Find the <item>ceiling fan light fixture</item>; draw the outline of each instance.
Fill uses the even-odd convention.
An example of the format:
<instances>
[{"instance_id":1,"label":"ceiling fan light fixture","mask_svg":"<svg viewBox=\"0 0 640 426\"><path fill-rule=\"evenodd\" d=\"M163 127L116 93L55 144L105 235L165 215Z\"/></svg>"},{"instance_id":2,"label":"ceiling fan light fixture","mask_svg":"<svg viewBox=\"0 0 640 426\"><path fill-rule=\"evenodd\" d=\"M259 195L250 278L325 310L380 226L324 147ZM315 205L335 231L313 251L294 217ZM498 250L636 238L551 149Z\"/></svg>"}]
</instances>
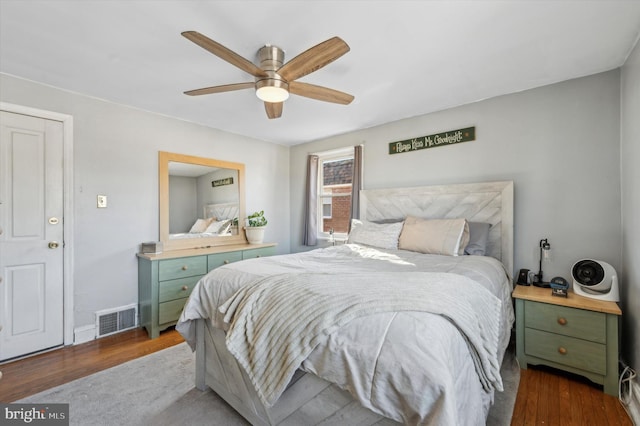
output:
<instances>
[{"instance_id":1,"label":"ceiling fan light fixture","mask_svg":"<svg viewBox=\"0 0 640 426\"><path fill-rule=\"evenodd\" d=\"M273 79L264 79L256 82L256 94L259 99L265 102L274 103L283 102L289 98L288 84L287 84L281 80Z\"/></svg>"}]
</instances>

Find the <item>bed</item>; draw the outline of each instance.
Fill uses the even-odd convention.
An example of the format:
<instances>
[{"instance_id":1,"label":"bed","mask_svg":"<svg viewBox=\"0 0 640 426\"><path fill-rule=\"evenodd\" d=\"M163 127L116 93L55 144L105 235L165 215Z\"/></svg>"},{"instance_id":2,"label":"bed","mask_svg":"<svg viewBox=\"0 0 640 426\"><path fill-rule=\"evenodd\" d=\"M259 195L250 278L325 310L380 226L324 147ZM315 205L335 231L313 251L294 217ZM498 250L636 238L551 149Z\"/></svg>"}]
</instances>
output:
<instances>
[{"instance_id":1,"label":"bed","mask_svg":"<svg viewBox=\"0 0 640 426\"><path fill-rule=\"evenodd\" d=\"M361 221L354 221L349 243L300 253L236 262L212 271L196 285L176 327L196 352L196 386L203 390L210 387L253 425L348 424L484 424L495 392L502 389L499 367L507 347L514 318L511 300L513 260L513 182L492 182L483 183L361 191ZM432 247L421 247L422 241L413 230L433 229L434 224L449 229L434 253ZM470 241L462 243L464 234L476 244L473 225L483 225L482 255L461 255ZM458 232L460 220L464 225L455 246L448 239Z\"/></svg>"},{"instance_id":2,"label":"bed","mask_svg":"<svg viewBox=\"0 0 640 426\"><path fill-rule=\"evenodd\" d=\"M170 239L191 239L216 237L232 235L233 226L233 221L238 219L239 207L238 203L213 203L203 205L203 217L196 220L188 232L182 233L174 233L170 234Z\"/></svg>"}]
</instances>

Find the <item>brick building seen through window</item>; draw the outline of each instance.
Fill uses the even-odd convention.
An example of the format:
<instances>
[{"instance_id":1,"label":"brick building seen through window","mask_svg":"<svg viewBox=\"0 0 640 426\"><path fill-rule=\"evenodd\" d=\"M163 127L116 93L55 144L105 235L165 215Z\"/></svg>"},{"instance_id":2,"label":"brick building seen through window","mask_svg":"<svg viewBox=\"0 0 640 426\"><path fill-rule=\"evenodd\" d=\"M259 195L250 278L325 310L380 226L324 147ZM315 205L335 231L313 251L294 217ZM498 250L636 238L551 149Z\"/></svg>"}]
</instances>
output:
<instances>
[{"instance_id":1,"label":"brick building seen through window","mask_svg":"<svg viewBox=\"0 0 640 426\"><path fill-rule=\"evenodd\" d=\"M334 233L347 233L349 229L349 225L351 209L351 200L353 169L353 158L343 159L336 160L327 160L322 162L322 186L321 190L322 214L322 232L328 233L333 229Z\"/></svg>"}]
</instances>

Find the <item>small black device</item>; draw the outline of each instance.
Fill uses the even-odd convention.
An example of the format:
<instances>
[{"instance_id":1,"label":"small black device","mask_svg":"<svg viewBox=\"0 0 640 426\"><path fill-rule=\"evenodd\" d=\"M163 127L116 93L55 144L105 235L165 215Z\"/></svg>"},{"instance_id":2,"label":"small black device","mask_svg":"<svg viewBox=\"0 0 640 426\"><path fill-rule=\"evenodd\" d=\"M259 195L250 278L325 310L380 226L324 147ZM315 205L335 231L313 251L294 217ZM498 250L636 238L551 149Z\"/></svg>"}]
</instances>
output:
<instances>
[{"instance_id":1,"label":"small black device","mask_svg":"<svg viewBox=\"0 0 640 426\"><path fill-rule=\"evenodd\" d=\"M527 286L530 285L528 281L529 269L520 269L516 283L519 285L523 285Z\"/></svg>"},{"instance_id":2,"label":"small black device","mask_svg":"<svg viewBox=\"0 0 640 426\"><path fill-rule=\"evenodd\" d=\"M569 285L568 281L563 278L558 276L551 279L549 283L551 287L552 288L563 289L567 290L569 286Z\"/></svg>"},{"instance_id":3,"label":"small black device","mask_svg":"<svg viewBox=\"0 0 640 426\"><path fill-rule=\"evenodd\" d=\"M569 283L564 278L560 277L555 277L550 280L549 284L552 290L552 296L567 297L568 293Z\"/></svg>"}]
</instances>

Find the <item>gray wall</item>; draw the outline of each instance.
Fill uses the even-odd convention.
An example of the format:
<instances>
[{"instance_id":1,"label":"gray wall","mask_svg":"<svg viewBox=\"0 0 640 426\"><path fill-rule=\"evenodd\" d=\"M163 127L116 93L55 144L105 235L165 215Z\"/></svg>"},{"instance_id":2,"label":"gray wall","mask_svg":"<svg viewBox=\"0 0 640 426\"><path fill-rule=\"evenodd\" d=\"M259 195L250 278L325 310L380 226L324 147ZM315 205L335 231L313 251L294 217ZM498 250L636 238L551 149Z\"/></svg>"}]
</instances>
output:
<instances>
[{"instance_id":1,"label":"gray wall","mask_svg":"<svg viewBox=\"0 0 640 426\"><path fill-rule=\"evenodd\" d=\"M289 253L289 151L287 147L240 136L107 102L0 74L0 101L72 115L74 119L74 199L75 233L73 268L74 282L75 328L95 323L94 311L138 302L136 253L142 241L157 240L159 231L158 212L158 150L244 163L246 167L246 198L248 211L264 209L271 220L264 239L278 243L278 253ZM96 209L96 194L106 194L109 198L107 209Z\"/></svg>"},{"instance_id":2,"label":"gray wall","mask_svg":"<svg viewBox=\"0 0 640 426\"><path fill-rule=\"evenodd\" d=\"M620 72L616 70L500 97L293 147L291 151L291 194L292 222L291 243L292 251L306 250L302 245L304 181L307 153L364 143L364 189L500 180L513 180L515 187L515 247L514 268L538 269L538 248L540 239L548 238L553 250L552 261L542 266L546 278L560 275L569 280L571 264L580 259L590 257L610 262L618 271L621 267L620 171ZM459 128L476 125L476 141L393 155L388 155L388 143Z\"/></svg>"},{"instance_id":3,"label":"gray wall","mask_svg":"<svg viewBox=\"0 0 640 426\"><path fill-rule=\"evenodd\" d=\"M622 284L623 336L623 359L637 371L640 370L640 191L640 169L638 165L640 158L640 93L640 43L636 43L635 48L622 69L621 94L622 98L621 117L621 159L623 255Z\"/></svg>"},{"instance_id":4,"label":"gray wall","mask_svg":"<svg viewBox=\"0 0 640 426\"><path fill-rule=\"evenodd\" d=\"M204 206L210 204L234 203L238 202L239 187L238 182L238 170L221 169L200 177L197 179L198 205L198 213L201 218L204 214ZM223 179L233 178L233 184L225 185L216 187L212 187L212 181Z\"/></svg>"},{"instance_id":5,"label":"gray wall","mask_svg":"<svg viewBox=\"0 0 640 426\"><path fill-rule=\"evenodd\" d=\"M175 176L169 176L169 233L185 233L189 231L197 219L203 216L198 210L197 195L197 181L195 177Z\"/></svg>"}]
</instances>

